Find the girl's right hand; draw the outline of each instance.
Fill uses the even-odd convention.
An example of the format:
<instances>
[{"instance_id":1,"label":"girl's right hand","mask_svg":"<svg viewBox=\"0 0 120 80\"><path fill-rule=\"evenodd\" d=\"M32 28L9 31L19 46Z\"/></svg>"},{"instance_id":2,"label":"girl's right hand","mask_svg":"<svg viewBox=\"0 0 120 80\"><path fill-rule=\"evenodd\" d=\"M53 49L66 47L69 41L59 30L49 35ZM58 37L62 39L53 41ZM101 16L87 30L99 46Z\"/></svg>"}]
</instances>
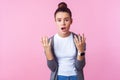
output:
<instances>
[{"instance_id":1,"label":"girl's right hand","mask_svg":"<svg viewBox=\"0 0 120 80\"><path fill-rule=\"evenodd\" d=\"M49 42L48 40L48 37L42 37L41 40L42 45L46 53L52 52L51 51L51 38Z\"/></svg>"}]
</instances>

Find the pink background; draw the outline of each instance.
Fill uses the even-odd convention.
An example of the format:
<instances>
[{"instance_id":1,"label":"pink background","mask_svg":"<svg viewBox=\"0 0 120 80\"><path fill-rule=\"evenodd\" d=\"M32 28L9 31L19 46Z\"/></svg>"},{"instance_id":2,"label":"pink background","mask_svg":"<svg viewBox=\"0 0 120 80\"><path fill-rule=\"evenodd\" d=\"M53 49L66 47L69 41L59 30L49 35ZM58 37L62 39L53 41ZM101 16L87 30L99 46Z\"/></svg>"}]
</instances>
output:
<instances>
[{"instance_id":1,"label":"pink background","mask_svg":"<svg viewBox=\"0 0 120 80\"><path fill-rule=\"evenodd\" d=\"M85 76L85 80L120 80L120 0L0 0L0 80L49 80L50 71L47 67L46 63L46 59L40 41L40 37L45 35L50 37L51 36L57 32L56 24L55 24L53 15L58 3L61 1L66 1L73 14L73 23L71 27L71 31L78 33L84 33L87 39L86 64L87 63L84 69Z\"/></svg>"}]
</instances>

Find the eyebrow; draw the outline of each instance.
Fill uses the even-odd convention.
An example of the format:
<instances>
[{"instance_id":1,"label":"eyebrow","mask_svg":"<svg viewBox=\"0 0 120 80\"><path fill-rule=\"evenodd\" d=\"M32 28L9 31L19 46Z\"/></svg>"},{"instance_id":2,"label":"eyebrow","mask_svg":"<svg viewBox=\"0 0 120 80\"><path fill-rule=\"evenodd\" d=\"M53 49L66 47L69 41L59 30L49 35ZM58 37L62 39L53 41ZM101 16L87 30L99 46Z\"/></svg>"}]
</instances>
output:
<instances>
[{"instance_id":1,"label":"eyebrow","mask_svg":"<svg viewBox=\"0 0 120 80\"><path fill-rule=\"evenodd\" d=\"M69 17L65 17L64 19L71 19ZM58 19L62 19L60 18L55 18Z\"/></svg>"}]
</instances>

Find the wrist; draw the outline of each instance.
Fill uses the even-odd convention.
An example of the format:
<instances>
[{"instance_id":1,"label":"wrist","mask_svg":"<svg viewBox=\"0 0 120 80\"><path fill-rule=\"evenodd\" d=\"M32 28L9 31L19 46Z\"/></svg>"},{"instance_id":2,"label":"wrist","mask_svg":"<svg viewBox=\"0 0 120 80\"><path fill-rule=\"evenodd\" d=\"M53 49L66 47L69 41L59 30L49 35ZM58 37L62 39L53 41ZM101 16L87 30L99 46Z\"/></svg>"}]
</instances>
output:
<instances>
[{"instance_id":1,"label":"wrist","mask_svg":"<svg viewBox=\"0 0 120 80\"><path fill-rule=\"evenodd\" d=\"M45 50L46 54L49 54L53 52L50 50Z\"/></svg>"},{"instance_id":2,"label":"wrist","mask_svg":"<svg viewBox=\"0 0 120 80\"><path fill-rule=\"evenodd\" d=\"M78 50L79 54L80 53L86 52L83 50Z\"/></svg>"},{"instance_id":3,"label":"wrist","mask_svg":"<svg viewBox=\"0 0 120 80\"><path fill-rule=\"evenodd\" d=\"M79 52L78 50L78 56L84 56L85 54L85 52Z\"/></svg>"}]
</instances>

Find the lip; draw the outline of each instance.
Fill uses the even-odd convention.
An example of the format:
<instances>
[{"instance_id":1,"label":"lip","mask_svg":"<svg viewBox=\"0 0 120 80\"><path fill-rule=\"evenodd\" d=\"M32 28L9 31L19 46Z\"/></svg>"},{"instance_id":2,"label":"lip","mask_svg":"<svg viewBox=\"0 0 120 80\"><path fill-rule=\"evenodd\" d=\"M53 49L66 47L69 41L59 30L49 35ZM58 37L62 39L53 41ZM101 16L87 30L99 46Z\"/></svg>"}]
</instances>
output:
<instances>
[{"instance_id":1,"label":"lip","mask_svg":"<svg viewBox=\"0 0 120 80\"><path fill-rule=\"evenodd\" d=\"M61 29L64 30L62 29L66 29L66 27L62 27Z\"/></svg>"},{"instance_id":2,"label":"lip","mask_svg":"<svg viewBox=\"0 0 120 80\"><path fill-rule=\"evenodd\" d=\"M66 29L66 27L61 27L61 30Z\"/></svg>"},{"instance_id":3,"label":"lip","mask_svg":"<svg viewBox=\"0 0 120 80\"><path fill-rule=\"evenodd\" d=\"M67 28L65 27L61 27L61 30L64 32L66 32Z\"/></svg>"}]
</instances>

